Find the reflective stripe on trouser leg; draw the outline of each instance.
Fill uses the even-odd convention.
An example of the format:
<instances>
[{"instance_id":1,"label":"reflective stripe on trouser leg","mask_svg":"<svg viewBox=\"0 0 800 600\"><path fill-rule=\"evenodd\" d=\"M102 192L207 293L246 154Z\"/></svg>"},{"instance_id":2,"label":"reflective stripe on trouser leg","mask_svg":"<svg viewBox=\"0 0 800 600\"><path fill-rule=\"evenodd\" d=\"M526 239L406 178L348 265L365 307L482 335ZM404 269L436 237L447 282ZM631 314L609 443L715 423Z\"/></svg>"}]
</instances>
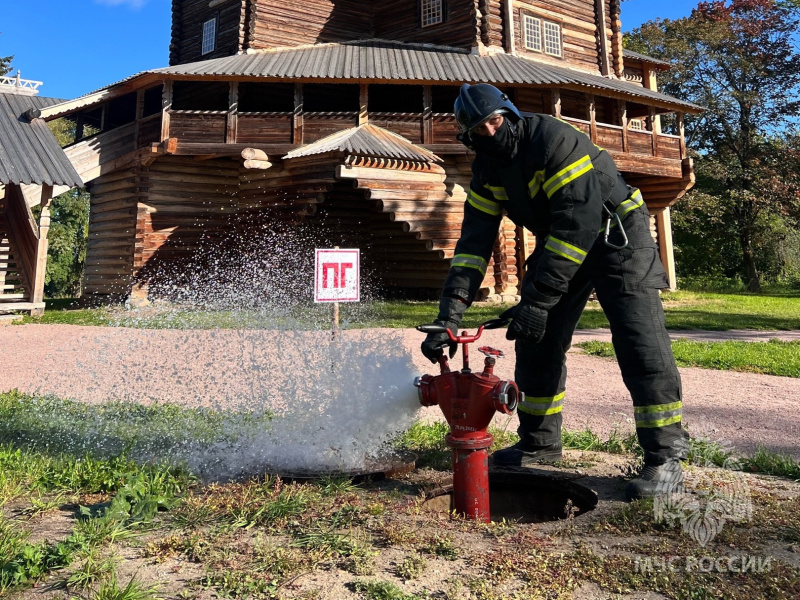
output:
<instances>
[{"instance_id":1,"label":"reflective stripe on trouser leg","mask_svg":"<svg viewBox=\"0 0 800 600\"><path fill-rule=\"evenodd\" d=\"M682 395L680 376L672 353L670 340L665 327L664 313L658 290L666 284L664 272L649 231L649 220L644 212L633 211L624 224L632 243L630 248L615 250L595 244L595 267L591 271L598 297L611 326L612 338L623 379L633 399L638 438L645 454L645 461L650 464L660 464L671 458L683 458L687 451L687 436L681 425Z\"/></svg>"},{"instance_id":2,"label":"reflective stripe on trouser leg","mask_svg":"<svg viewBox=\"0 0 800 600\"><path fill-rule=\"evenodd\" d=\"M562 415L561 408L564 397L567 372L565 363L566 353L570 346L573 332L591 291L591 284L585 270L580 268L571 282L568 293L549 311L545 334L541 344L532 344L520 341L516 342L516 357L515 382L526 395L526 403L517 410L520 424L518 431L521 439L533 446L545 446L560 442L561 436ZM528 271L535 274L537 258L543 251L544 244L540 244L529 262Z\"/></svg>"}]
</instances>

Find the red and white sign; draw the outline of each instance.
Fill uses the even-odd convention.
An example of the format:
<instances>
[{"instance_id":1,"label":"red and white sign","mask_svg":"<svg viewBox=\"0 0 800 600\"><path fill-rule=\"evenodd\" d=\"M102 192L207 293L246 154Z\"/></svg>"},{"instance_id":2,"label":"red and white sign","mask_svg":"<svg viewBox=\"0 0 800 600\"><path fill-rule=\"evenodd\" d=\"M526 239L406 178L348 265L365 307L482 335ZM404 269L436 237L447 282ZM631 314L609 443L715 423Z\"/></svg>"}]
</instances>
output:
<instances>
[{"instance_id":1,"label":"red and white sign","mask_svg":"<svg viewBox=\"0 0 800 600\"><path fill-rule=\"evenodd\" d=\"M316 249L315 274L315 302L360 302L360 249Z\"/></svg>"}]
</instances>

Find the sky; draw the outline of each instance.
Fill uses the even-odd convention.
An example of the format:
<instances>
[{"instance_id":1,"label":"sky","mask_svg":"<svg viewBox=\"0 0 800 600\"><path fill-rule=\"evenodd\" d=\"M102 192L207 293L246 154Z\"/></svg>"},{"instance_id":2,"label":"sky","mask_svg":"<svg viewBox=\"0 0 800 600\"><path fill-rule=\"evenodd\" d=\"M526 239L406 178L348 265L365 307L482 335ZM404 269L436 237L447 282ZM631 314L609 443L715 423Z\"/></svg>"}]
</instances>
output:
<instances>
[{"instance_id":1,"label":"sky","mask_svg":"<svg viewBox=\"0 0 800 600\"><path fill-rule=\"evenodd\" d=\"M0 56L14 55L12 75L19 68L22 78L45 82L40 88L40 95L68 99L74 98L123 79L140 71L168 66L171 0L0 0ZM675 0L665 3L648 0L625 0L622 5L622 28L627 31L656 18L679 18L688 15L699 0Z\"/></svg>"}]
</instances>

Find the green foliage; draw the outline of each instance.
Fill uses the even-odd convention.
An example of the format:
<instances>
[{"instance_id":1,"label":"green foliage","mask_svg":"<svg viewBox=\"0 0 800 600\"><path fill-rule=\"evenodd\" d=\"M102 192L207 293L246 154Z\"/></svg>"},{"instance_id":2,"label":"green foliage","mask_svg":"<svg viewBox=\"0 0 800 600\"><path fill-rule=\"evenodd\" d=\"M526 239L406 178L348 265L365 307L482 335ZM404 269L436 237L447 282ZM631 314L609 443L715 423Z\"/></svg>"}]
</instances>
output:
<instances>
[{"instance_id":1,"label":"green foliage","mask_svg":"<svg viewBox=\"0 0 800 600\"><path fill-rule=\"evenodd\" d=\"M139 583L134 575L124 587L120 587L117 580L116 572L114 572L111 577L103 580L95 593L91 596L90 600L161 600L157 595L158 590L157 586L146 587Z\"/></svg>"},{"instance_id":2,"label":"green foliage","mask_svg":"<svg viewBox=\"0 0 800 600\"><path fill-rule=\"evenodd\" d=\"M420 600L428 595L423 596L407 594L394 584L387 581L362 581L358 580L352 584L355 591L360 593L367 600Z\"/></svg>"},{"instance_id":3,"label":"green foliage","mask_svg":"<svg viewBox=\"0 0 800 600\"><path fill-rule=\"evenodd\" d=\"M9 589L23 585L40 579L50 571L68 565L71 561L75 546L70 540L53 544L47 542L33 543L26 542L27 533L20 531L0 513L0 596Z\"/></svg>"},{"instance_id":4,"label":"green foliage","mask_svg":"<svg viewBox=\"0 0 800 600\"><path fill-rule=\"evenodd\" d=\"M73 189L55 198L51 206L51 223L48 235L48 258L45 283L45 293L50 297L79 297L82 292L81 284L85 265L88 241L90 195L83 189Z\"/></svg>"},{"instance_id":5,"label":"green foliage","mask_svg":"<svg viewBox=\"0 0 800 600\"><path fill-rule=\"evenodd\" d=\"M6 57L0 57L0 76L4 76L8 74L12 68L11 63L14 57L12 56L8 56Z\"/></svg>"},{"instance_id":6,"label":"green foliage","mask_svg":"<svg viewBox=\"0 0 800 600\"><path fill-rule=\"evenodd\" d=\"M608 439L604 441L595 433L588 429L581 431L574 431L562 430L562 444L564 448L585 451L605 452L614 454L641 453L635 433L631 433L624 436L615 430L610 435Z\"/></svg>"},{"instance_id":7,"label":"green foliage","mask_svg":"<svg viewBox=\"0 0 800 600\"><path fill-rule=\"evenodd\" d=\"M681 339L671 342L677 365L684 367L690 366L721 370L730 370L790 377L800 377L800 342L786 342L775 340L764 342L731 341L723 342L700 342ZM576 345L590 355L604 357L615 357L613 346L606 342L591 341Z\"/></svg>"},{"instance_id":8,"label":"green foliage","mask_svg":"<svg viewBox=\"0 0 800 600\"><path fill-rule=\"evenodd\" d=\"M676 20L655 20L625 36L626 47L672 62L674 68L662 76L661 89L667 93L703 106L707 110L701 115L687 117L688 144L697 152L698 185L675 210L675 243L678 250L678 268L681 276L742 277L750 291L760 291L762 276L769 280L788 279L800 268L789 246L796 235L800 213L796 199L800 186L800 143L793 129L800 102L800 55L794 41L800 18L798 4L768 0L731 0L716 2L701 2L689 17Z\"/></svg>"}]
</instances>

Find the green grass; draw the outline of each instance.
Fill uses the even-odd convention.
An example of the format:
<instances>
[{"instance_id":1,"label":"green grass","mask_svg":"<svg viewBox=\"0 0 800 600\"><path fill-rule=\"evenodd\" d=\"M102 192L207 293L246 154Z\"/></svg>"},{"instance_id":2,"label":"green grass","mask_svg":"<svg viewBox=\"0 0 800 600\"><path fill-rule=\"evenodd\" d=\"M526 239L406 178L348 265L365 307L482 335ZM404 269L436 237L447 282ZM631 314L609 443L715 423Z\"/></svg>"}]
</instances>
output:
<instances>
[{"instance_id":1,"label":"green grass","mask_svg":"<svg viewBox=\"0 0 800 600\"><path fill-rule=\"evenodd\" d=\"M93 405L49 396L37 397L13 391L0 394L0 443L14 443L53 453L66 452L80 455L89 454L98 458L125 454L141 462L154 461L166 456L188 456L210 446L234 441L244 436L257 434L269 426L272 416L269 412L248 413L183 407L175 404L163 404L143 405L131 402L112 402L100 405Z\"/></svg>"},{"instance_id":2,"label":"green grass","mask_svg":"<svg viewBox=\"0 0 800 600\"><path fill-rule=\"evenodd\" d=\"M729 341L723 342L702 342L679 339L672 342L673 353L679 366L736 371L790 377L800 377L800 342L786 342L775 340L760 342ZM591 356L614 357L615 353L612 345L607 342L591 341L575 344Z\"/></svg>"},{"instance_id":3,"label":"green grass","mask_svg":"<svg viewBox=\"0 0 800 600\"><path fill-rule=\"evenodd\" d=\"M330 306L307 304L280 313L254 310L230 311L193 309L180 310L162 306L130 311L118 306L93 309L77 309L72 299L49 300L44 316L37 318L26 316L20 323L43 323L169 329L255 328L289 326L295 328L328 328ZM772 330L800 330L800 291L776 289L762 293L683 291L662 293L668 329L695 329L718 330L741 329ZM438 301L381 301L370 303L352 304L346 303L341 305L341 319L344 327L353 328L377 327L408 328L432 321L438 312ZM497 316L510 305L476 304L467 312L463 327L470 329L487 320ZM577 327L587 329L608 327L608 322L597 302L590 302Z\"/></svg>"}]
</instances>

